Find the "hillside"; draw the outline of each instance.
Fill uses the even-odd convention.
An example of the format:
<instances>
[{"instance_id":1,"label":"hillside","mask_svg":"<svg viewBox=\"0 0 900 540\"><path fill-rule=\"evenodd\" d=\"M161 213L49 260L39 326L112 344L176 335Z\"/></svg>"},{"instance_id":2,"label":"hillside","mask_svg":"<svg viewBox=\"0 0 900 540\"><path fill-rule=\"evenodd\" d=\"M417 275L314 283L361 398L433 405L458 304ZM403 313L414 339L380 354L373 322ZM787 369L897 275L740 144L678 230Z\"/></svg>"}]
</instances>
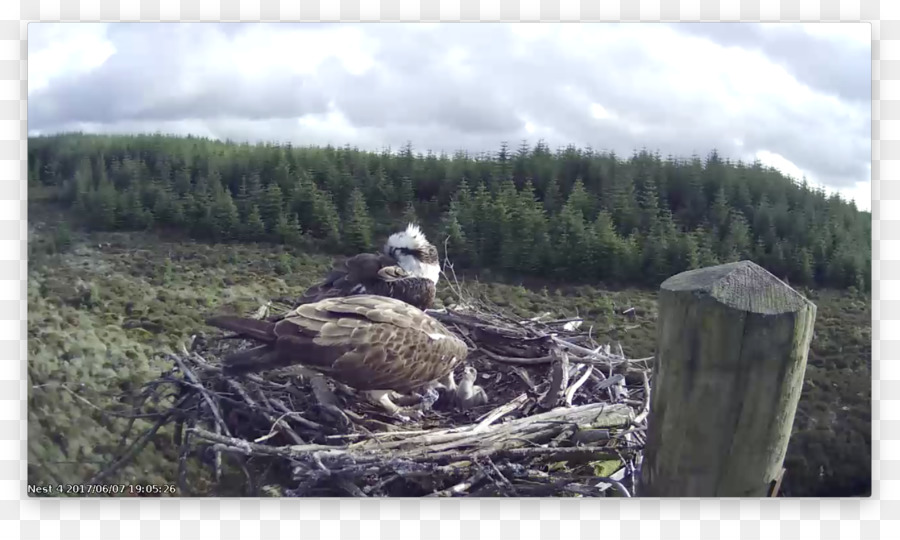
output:
<instances>
[{"instance_id":1,"label":"hillside","mask_svg":"<svg viewBox=\"0 0 900 540\"><path fill-rule=\"evenodd\" d=\"M655 345L655 288L662 279L683 269L750 257L803 290L820 308L804 388L788 455L787 495L862 495L870 491L871 449L870 216L836 197L830 198L758 165L730 164L711 154L707 161L667 159L641 152L626 160L588 150L566 149L552 154L543 146L490 156L414 156L410 151L376 154L347 149L235 145L193 138L64 136L31 139L29 146L30 249L29 282L29 478L82 482L126 444L130 421L99 412L169 365L158 358L203 330L202 316L221 307L248 312L270 297L298 294L327 267L331 254L373 248L393 226L416 217L432 238L447 238L448 254L486 296L527 316L549 311L562 316L578 315L611 340L619 340L631 356L653 355ZM121 478L171 478L171 448L163 432L137 463L121 472ZM635 321L620 313L635 306ZM147 426L138 418L133 431Z\"/></svg>"},{"instance_id":2,"label":"hillside","mask_svg":"<svg viewBox=\"0 0 900 540\"><path fill-rule=\"evenodd\" d=\"M749 258L792 284L870 290L871 216L836 196L829 197L761 165L725 162L714 151L706 158L679 159L640 152L624 160L615 155L571 147L552 152L542 143L510 152L504 145L496 155L416 155L409 146L399 152L370 153L350 148L297 148L275 145L240 145L190 137L140 136L93 136L73 134L29 139L29 186L47 189L65 205L88 217L88 225L97 230L139 230L155 227L183 230L200 239L278 242L348 252L374 247L375 240L403 221L418 220L431 237L447 238L447 251L460 268L591 284L604 283L657 286L664 278L687 269Z\"/></svg>"}]
</instances>

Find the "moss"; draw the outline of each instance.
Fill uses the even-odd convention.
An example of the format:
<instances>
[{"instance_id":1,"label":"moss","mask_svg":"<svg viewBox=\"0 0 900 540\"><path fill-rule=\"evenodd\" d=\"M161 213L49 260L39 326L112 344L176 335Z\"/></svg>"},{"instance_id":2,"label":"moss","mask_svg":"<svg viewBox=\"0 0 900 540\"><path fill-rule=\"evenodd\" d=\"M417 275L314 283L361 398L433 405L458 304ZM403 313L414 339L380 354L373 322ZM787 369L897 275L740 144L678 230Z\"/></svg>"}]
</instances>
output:
<instances>
[{"instance_id":1,"label":"moss","mask_svg":"<svg viewBox=\"0 0 900 540\"><path fill-rule=\"evenodd\" d=\"M179 350L193 335L205 332L204 318L213 311L250 312L272 297L298 295L332 265L330 257L311 253L276 252L268 246L164 241L155 235L118 233L90 234L72 230L69 250L30 261L28 290L29 326L29 482L50 482L55 476L67 483L83 482L119 454L119 442L129 422L102 414L71 392L101 408L121 408L116 396L171 367L161 353ZM837 291L813 290L819 314L787 463L791 471L785 478L785 491L794 495L826 495L840 489L864 489L870 477L871 437L871 313L868 299ZM487 283L466 281L469 291L510 309L523 319L549 311L554 318L582 316L598 341L620 341L628 356L643 357L655 354L656 328L656 290L630 289L607 291L586 286L568 287L545 284L533 289L517 284ZM163 429L155 443L159 450L147 449L111 481L169 482L174 476L170 431ZM439 284L438 297L447 305L455 300L445 282ZM29 234L38 240L57 230L51 226ZM149 427L149 422L138 420L132 434ZM622 312L634 306L633 320ZM820 467L827 473L819 478Z\"/></svg>"}]
</instances>

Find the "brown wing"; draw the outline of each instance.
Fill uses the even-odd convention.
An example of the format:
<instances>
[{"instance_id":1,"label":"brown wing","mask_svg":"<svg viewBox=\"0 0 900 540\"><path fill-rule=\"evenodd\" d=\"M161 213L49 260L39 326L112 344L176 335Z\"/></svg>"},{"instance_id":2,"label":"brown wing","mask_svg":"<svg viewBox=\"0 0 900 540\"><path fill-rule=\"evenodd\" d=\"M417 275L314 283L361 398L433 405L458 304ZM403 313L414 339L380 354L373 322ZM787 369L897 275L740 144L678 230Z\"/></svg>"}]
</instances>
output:
<instances>
[{"instance_id":1,"label":"brown wing","mask_svg":"<svg viewBox=\"0 0 900 540\"><path fill-rule=\"evenodd\" d=\"M360 295L351 297L327 299L317 303L298 306L287 318L277 323L275 331L278 336L276 348L281 355L295 357L297 362L331 376L335 379L361 390L391 389L401 392L407 392L444 376L466 358L467 346L446 329L442 324L415 307L395 299L370 295Z\"/></svg>"},{"instance_id":2,"label":"brown wing","mask_svg":"<svg viewBox=\"0 0 900 540\"><path fill-rule=\"evenodd\" d=\"M361 285L365 285L379 279L379 273L383 268L396 265L396 260L384 254L363 253L343 260L336 261L331 270L322 281L312 286L297 300L297 304L304 304L316 302L328 298L347 296L354 293L354 289Z\"/></svg>"},{"instance_id":3,"label":"brown wing","mask_svg":"<svg viewBox=\"0 0 900 540\"><path fill-rule=\"evenodd\" d=\"M392 282L409 278L410 274L401 267L394 265L393 265L380 268L377 273L377 277L382 281L387 282Z\"/></svg>"}]
</instances>

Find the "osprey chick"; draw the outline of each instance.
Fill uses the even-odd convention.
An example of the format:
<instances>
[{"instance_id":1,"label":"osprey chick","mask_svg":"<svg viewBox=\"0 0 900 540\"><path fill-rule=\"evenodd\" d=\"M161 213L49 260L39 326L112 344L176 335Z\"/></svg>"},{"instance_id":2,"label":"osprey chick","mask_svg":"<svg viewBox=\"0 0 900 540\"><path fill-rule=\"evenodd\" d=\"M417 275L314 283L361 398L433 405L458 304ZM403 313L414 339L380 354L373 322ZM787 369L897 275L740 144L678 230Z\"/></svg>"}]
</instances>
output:
<instances>
[{"instance_id":1,"label":"osprey chick","mask_svg":"<svg viewBox=\"0 0 900 540\"><path fill-rule=\"evenodd\" d=\"M487 403L487 396L483 388L475 384L477 377L477 372L475 368L471 366L466 366L463 371L462 379L457 388L457 397L458 405L463 409L469 409L475 406L479 406Z\"/></svg>"},{"instance_id":2,"label":"osprey chick","mask_svg":"<svg viewBox=\"0 0 900 540\"><path fill-rule=\"evenodd\" d=\"M364 391L392 415L400 416L400 408L390 400L391 390L403 394L427 388L435 381L447 376L468 354L467 346L442 324L419 309L398 299L373 295L356 295L344 297L329 298L313 303L300 305L278 322L224 315L207 318L207 324L237 333L248 339L264 342L262 346L233 354L223 359L223 373L230 375L274 369L299 364L353 388Z\"/></svg>"},{"instance_id":3,"label":"osprey chick","mask_svg":"<svg viewBox=\"0 0 900 540\"><path fill-rule=\"evenodd\" d=\"M437 249L426 238L418 226L410 223L405 230L392 234L387 240L381 253L362 253L336 263L323 281L311 287L297 300L297 304L313 303L328 298L365 294L384 296L399 299L422 310L430 308L434 300L436 284L439 278L440 270Z\"/></svg>"}]
</instances>

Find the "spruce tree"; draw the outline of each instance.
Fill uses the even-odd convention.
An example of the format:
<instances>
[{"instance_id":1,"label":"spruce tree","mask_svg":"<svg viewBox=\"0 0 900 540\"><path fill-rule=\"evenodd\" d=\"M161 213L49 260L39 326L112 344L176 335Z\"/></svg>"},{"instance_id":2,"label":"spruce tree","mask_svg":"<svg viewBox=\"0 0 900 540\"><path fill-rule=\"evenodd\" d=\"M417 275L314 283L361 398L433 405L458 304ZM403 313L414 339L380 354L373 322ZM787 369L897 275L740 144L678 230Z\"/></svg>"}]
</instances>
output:
<instances>
[{"instance_id":1,"label":"spruce tree","mask_svg":"<svg viewBox=\"0 0 900 540\"><path fill-rule=\"evenodd\" d=\"M245 239L250 241L263 240L265 235L265 226L262 220L259 209L255 204L250 206L250 211L243 225L243 235Z\"/></svg>"},{"instance_id":2,"label":"spruce tree","mask_svg":"<svg viewBox=\"0 0 900 540\"><path fill-rule=\"evenodd\" d=\"M235 240L239 236L240 218L238 210L229 191L224 189L216 197L211 214L213 239L220 241L226 241Z\"/></svg>"},{"instance_id":3,"label":"spruce tree","mask_svg":"<svg viewBox=\"0 0 900 540\"><path fill-rule=\"evenodd\" d=\"M261 191L257 205L267 232L273 231L278 223L284 218L283 205L283 195L281 189L277 183L270 183L265 189Z\"/></svg>"},{"instance_id":4,"label":"spruce tree","mask_svg":"<svg viewBox=\"0 0 900 540\"><path fill-rule=\"evenodd\" d=\"M459 223L457 203L453 201L449 210L442 216L438 249L442 255L448 257L451 262L457 269L466 267L470 261L469 247L467 242L465 233ZM446 244L446 253L443 252Z\"/></svg>"},{"instance_id":5,"label":"spruce tree","mask_svg":"<svg viewBox=\"0 0 900 540\"><path fill-rule=\"evenodd\" d=\"M345 225L343 231L343 237L347 248L351 250L362 252L370 249L372 245L372 240L373 234L372 229L373 225L363 193L360 189L355 188L351 193L349 198Z\"/></svg>"}]
</instances>

